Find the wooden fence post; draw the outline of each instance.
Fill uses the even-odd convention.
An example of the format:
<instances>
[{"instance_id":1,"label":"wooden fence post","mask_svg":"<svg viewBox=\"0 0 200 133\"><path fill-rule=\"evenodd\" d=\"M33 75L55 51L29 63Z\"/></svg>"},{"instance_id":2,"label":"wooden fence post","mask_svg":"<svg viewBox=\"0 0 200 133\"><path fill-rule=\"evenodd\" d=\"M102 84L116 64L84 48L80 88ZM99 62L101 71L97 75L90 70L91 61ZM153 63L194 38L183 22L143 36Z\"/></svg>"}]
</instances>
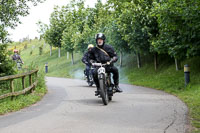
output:
<instances>
[{"instance_id":1,"label":"wooden fence post","mask_svg":"<svg viewBox=\"0 0 200 133\"><path fill-rule=\"evenodd\" d=\"M37 81L37 77L38 75L37 72L39 71L36 71L35 74L35 81ZM35 86L32 88L35 89Z\"/></svg>"},{"instance_id":2,"label":"wooden fence post","mask_svg":"<svg viewBox=\"0 0 200 133\"><path fill-rule=\"evenodd\" d=\"M32 83L32 75L30 73L29 78L29 84L31 87ZM31 89L31 94L33 91L33 89Z\"/></svg>"},{"instance_id":3,"label":"wooden fence post","mask_svg":"<svg viewBox=\"0 0 200 133\"><path fill-rule=\"evenodd\" d=\"M25 77L22 77L22 88L24 91L25 87Z\"/></svg>"},{"instance_id":4,"label":"wooden fence post","mask_svg":"<svg viewBox=\"0 0 200 133\"><path fill-rule=\"evenodd\" d=\"M7 85L7 88L10 89L10 92L5 94L1 94L0 97L0 99L5 99L3 98L11 97L11 100L14 100L14 97L19 95L24 94L31 91L32 92L33 92L35 87L36 87L38 82L37 77L38 70L32 70L32 71L20 74L12 75L1 77L0 78L0 82L1 82L7 81L11 83ZM22 82L22 90L20 90L16 91L14 85L14 80L20 78L22 79L21 84ZM25 81L26 76L29 76L29 87L26 88L26 79ZM33 80L33 75L35 75L35 77Z\"/></svg>"},{"instance_id":5,"label":"wooden fence post","mask_svg":"<svg viewBox=\"0 0 200 133\"><path fill-rule=\"evenodd\" d=\"M10 88L12 93L14 93L14 92L13 79L11 79L10 82ZM11 99L12 101L14 98L14 96L12 96Z\"/></svg>"}]
</instances>

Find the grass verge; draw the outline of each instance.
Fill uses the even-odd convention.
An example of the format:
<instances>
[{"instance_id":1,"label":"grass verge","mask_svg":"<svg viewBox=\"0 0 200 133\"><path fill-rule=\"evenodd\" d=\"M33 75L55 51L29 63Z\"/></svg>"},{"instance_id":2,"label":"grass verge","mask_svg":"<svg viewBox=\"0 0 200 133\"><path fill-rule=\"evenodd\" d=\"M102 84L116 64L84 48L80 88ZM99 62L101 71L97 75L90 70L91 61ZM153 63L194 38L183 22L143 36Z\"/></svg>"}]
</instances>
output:
<instances>
[{"instance_id":1,"label":"grass verge","mask_svg":"<svg viewBox=\"0 0 200 133\"><path fill-rule=\"evenodd\" d=\"M27 107L35 103L40 100L41 100L41 99L46 93L47 92L44 79L44 72L39 72L38 77L38 83L37 87L36 87L34 92L29 94L28 93L23 95L16 96L12 101L11 98L12 97L9 97L5 99L0 100L0 115L1 115L11 112L17 111L25 107ZM16 82L15 86L16 86L20 83Z\"/></svg>"}]
</instances>

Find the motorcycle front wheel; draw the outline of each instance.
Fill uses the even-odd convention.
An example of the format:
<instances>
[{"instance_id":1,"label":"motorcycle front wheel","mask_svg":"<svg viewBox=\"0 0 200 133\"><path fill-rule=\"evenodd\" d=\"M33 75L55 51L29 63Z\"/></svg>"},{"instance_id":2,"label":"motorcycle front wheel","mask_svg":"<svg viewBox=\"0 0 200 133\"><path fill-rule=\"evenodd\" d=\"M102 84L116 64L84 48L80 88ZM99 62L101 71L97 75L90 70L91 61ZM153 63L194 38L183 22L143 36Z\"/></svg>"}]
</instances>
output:
<instances>
[{"instance_id":1,"label":"motorcycle front wheel","mask_svg":"<svg viewBox=\"0 0 200 133\"><path fill-rule=\"evenodd\" d=\"M106 105L108 104L108 99L109 101L106 87L104 80L105 82L105 77L102 73L101 77L103 77L99 79L100 93L102 100L105 106Z\"/></svg>"}]
</instances>

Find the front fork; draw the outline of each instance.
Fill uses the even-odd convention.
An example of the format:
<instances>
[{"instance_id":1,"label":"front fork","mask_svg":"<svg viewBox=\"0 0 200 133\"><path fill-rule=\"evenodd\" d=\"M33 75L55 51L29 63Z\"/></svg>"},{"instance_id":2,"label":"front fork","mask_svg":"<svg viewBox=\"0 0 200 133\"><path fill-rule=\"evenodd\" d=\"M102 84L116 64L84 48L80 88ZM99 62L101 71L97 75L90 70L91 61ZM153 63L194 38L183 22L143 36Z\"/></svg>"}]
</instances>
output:
<instances>
[{"instance_id":1,"label":"front fork","mask_svg":"<svg viewBox=\"0 0 200 133\"><path fill-rule=\"evenodd\" d=\"M104 80L106 87L107 87L109 88L105 90L107 91L109 96L113 96L113 93L115 93L114 89L113 89L114 87L113 83L112 85L110 74L108 74L105 72L105 68L104 67L100 67L98 70L98 79L104 79Z\"/></svg>"}]
</instances>

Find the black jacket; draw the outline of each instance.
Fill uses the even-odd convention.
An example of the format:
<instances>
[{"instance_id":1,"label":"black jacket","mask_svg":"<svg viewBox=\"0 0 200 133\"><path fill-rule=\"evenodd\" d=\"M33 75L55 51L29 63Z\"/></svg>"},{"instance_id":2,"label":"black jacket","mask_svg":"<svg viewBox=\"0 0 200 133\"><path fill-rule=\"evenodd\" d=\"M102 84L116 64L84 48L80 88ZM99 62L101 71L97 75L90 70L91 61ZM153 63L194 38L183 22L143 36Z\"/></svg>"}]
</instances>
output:
<instances>
[{"instance_id":1,"label":"black jacket","mask_svg":"<svg viewBox=\"0 0 200 133\"><path fill-rule=\"evenodd\" d=\"M113 47L110 45L105 44L100 48L107 52L107 54L101 50L97 47L94 47L89 53L90 62L93 61L97 62L98 63L103 63L103 64L108 62L112 60L112 63L116 62L118 59L116 52L115 52Z\"/></svg>"},{"instance_id":2,"label":"black jacket","mask_svg":"<svg viewBox=\"0 0 200 133\"><path fill-rule=\"evenodd\" d=\"M91 65L89 58L89 54L88 51L87 51L82 58L82 62L87 65Z\"/></svg>"},{"instance_id":3,"label":"black jacket","mask_svg":"<svg viewBox=\"0 0 200 133\"><path fill-rule=\"evenodd\" d=\"M16 54L15 53L12 57L13 60L18 62L18 61L22 62L22 60L20 56L21 55Z\"/></svg>"}]
</instances>

